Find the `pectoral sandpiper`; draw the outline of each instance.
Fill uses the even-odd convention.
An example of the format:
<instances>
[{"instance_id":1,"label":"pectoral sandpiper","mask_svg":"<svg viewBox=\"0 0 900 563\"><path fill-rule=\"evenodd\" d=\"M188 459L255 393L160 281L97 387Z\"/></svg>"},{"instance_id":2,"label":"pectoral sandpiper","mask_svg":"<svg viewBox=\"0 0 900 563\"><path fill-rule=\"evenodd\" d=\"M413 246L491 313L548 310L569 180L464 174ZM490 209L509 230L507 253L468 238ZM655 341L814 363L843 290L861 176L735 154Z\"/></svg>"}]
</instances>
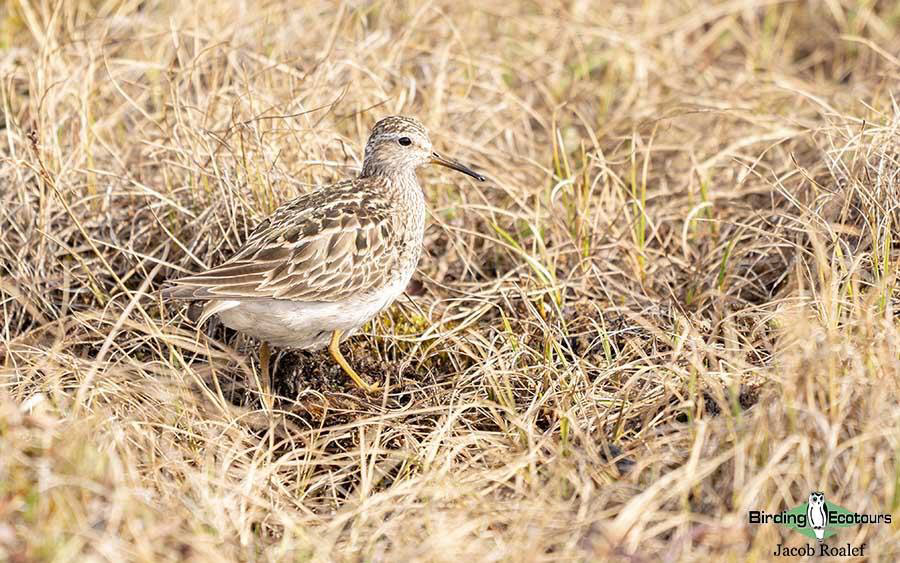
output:
<instances>
[{"instance_id":1,"label":"pectoral sandpiper","mask_svg":"<svg viewBox=\"0 0 900 563\"><path fill-rule=\"evenodd\" d=\"M207 301L200 323L215 314L227 326L261 340L260 363L264 377L268 377L269 344L282 347L312 350L327 346L332 357L359 387L368 392L379 388L364 381L347 362L339 348L340 343L393 302L404 291L414 271L422 250L426 211L424 197L416 177L416 169L425 164L440 164L484 182L485 178L464 165L435 153L425 127L413 117L391 116L376 122L366 145L362 171L356 179L321 187L284 204L255 228L238 252L218 267L177 280L162 292L164 297Z\"/></svg>"}]
</instances>

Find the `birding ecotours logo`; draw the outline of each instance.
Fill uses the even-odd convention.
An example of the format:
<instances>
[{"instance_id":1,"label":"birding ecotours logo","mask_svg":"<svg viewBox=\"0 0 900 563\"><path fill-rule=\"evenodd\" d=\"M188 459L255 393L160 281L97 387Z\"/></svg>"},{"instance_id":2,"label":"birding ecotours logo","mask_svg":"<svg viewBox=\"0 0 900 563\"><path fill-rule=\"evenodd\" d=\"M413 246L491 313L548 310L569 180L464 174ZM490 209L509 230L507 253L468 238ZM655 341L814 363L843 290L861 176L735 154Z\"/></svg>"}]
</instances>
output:
<instances>
[{"instance_id":1,"label":"birding ecotours logo","mask_svg":"<svg viewBox=\"0 0 900 563\"><path fill-rule=\"evenodd\" d=\"M807 508L807 524L812 530L819 543L824 542L824 537L825 529L828 524L828 509L825 502L824 493L820 492L811 492L808 499Z\"/></svg>"},{"instance_id":2,"label":"birding ecotours logo","mask_svg":"<svg viewBox=\"0 0 900 563\"><path fill-rule=\"evenodd\" d=\"M861 524L891 524L891 514L882 513L872 514L859 514L833 503L826 501L824 492L814 491L809 494L807 502L779 513L772 514L759 510L749 510L749 524L778 524L816 541L818 549L814 543L792 548L779 543L773 555L778 556L811 556L817 554L821 556L858 556L865 555L866 544L854 547L849 544L831 547L826 544L825 540L837 534L840 529Z\"/></svg>"}]
</instances>

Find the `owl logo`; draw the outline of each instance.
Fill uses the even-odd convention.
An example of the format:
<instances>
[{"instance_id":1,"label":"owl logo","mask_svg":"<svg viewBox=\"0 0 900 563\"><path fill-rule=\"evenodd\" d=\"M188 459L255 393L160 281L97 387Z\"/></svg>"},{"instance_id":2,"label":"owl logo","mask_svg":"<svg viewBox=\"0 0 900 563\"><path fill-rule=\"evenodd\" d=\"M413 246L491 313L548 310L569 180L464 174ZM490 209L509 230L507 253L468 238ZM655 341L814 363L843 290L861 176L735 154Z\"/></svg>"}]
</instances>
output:
<instances>
[{"instance_id":1,"label":"owl logo","mask_svg":"<svg viewBox=\"0 0 900 563\"><path fill-rule=\"evenodd\" d=\"M825 501L824 492L811 492L808 499L807 514L808 525L814 532L819 543L822 543L824 539L825 527L828 523L828 510Z\"/></svg>"}]
</instances>

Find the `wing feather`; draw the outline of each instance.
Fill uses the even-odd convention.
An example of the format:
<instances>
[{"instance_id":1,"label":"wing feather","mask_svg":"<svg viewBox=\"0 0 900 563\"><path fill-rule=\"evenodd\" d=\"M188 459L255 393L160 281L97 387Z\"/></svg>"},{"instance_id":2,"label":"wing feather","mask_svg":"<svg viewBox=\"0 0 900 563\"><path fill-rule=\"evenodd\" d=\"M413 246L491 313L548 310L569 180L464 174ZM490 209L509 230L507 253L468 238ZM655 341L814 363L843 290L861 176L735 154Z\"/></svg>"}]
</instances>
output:
<instances>
[{"instance_id":1,"label":"wing feather","mask_svg":"<svg viewBox=\"0 0 900 563\"><path fill-rule=\"evenodd\" d=\"M200 273L173 281L174 286L164 291L164 295L185 299L288 299L300 301L334 302L343 300L351 295L382 287L398 258L397 245L390 239L392 232L393 208L383 196L383 190L370 190L362 179L321 189L286 203L254 229L246 242L233 257L221 265Z\"/></svg>"}]
</instances>

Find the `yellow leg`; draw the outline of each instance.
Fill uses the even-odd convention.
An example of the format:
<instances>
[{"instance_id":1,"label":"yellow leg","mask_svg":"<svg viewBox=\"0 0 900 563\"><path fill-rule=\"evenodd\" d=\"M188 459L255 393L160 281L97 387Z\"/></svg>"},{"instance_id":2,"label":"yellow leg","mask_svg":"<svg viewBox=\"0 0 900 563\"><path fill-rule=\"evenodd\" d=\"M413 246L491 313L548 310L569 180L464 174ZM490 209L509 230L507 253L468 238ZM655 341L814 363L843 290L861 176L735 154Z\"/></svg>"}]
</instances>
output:
<instances>
[{"instance_id":1,"label":"yellow leg","mask_svg":"<svg viewBox=\"0 0 900 563\"><path fill-rule=\"evenodd\" d=\"M342 354L339 347L342 331L338 330L333 332L331 340L328 349L332 357L340 366L344 371L353 381L356 385L365 391L370 393L378 390L379 386L366 383L349 364Z\"/></svg>"},{"instance_id":2,"label":"yellow leg","mask_svg":"<svg viewBox=\"0 0 900 563\"><path fill-rule=\"evenodd\" d=\"M270 349L267 342L263 341L261 344L259 352L260 366L260 372L261 382L264 392L268 393L271 389L271 384L269 372Z\"/></svg>"}]
</instances>

